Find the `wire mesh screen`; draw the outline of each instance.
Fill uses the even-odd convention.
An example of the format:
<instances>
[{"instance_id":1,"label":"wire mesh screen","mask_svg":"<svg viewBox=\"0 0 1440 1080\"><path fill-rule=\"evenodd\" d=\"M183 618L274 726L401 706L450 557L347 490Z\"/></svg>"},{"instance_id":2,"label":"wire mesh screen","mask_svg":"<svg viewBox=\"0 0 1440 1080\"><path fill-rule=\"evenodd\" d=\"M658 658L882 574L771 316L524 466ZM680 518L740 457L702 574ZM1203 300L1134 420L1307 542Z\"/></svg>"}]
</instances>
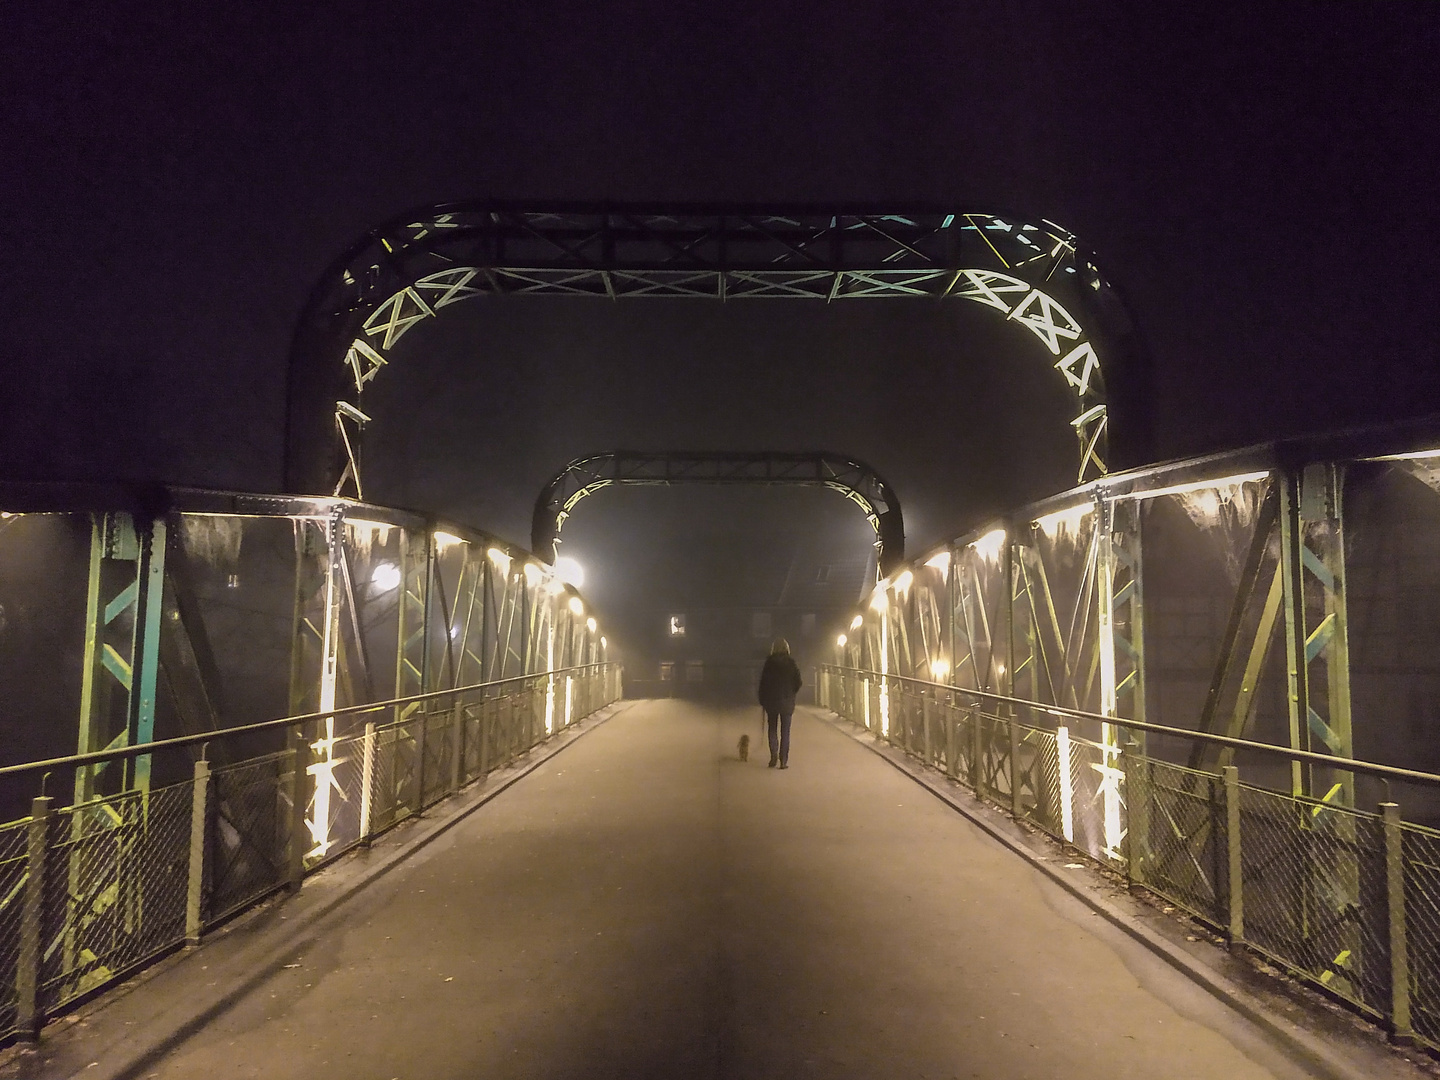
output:
<instances>
[{"instance_id":1,"label":"wire mesh screen","mask_svg":"<svg viewBox=\"0 0 1440 1080\"><path fill-rule=\"evenodd\" d=\"M21 918L25 885L28 878L27 848L28 844L28 821L21 821L0 827L0 1037L13 1030L17 1021L17 965L20 949Z\"/></svg>"},{"instance_id":2,"label":"wire mesh screen","mask_svg":"<svg viewBox=\"0 0 1440 1080\"><path fill-rule=\"evenodd\" d=\"M1226 821L1220 777L1159 761L1138 757L1131 760L1127 796L1129 848L1135 877L1151 890L1219 926L1228 919L1228 864L1224 833Z\"/></svg>"},{"instance_id":3,"label":"wire mesh screen","mask_svg":"<svg viewBox=\"0 0 1440 1080\"><path fill-rule=\"evenodd\" d=\"M1412 1024L1418 1034L1432 1043L1440 1043L1440 832L1426 828L1405 826L1402 830L1403 863L1405 878L1404 898L1410 980L1409 985Z\"/></svg>"},{"instance_id":4,"label":"wire mesh screen","mask_svg":"<svg viewBox=\"0 0 1440 1080\"><path fill-rule=\"evenodd\" d=\"M136 792L65 810L54 819L46 892L58 901L46 904L39 1000L42 1009L49 1010L85 993L183 938L189 875L190 820L193 784L179 784L144 794Z\"/></svg>"},{"instance_id":5,"label":"wire mesh screen","mask_svg":"<svg viewBox=\"0 0 1440 1080\"><path fill-rule=\"evenodd\" d=\"M294 755L289 752L282 752L216 770L213 774L208 909L211 919L222 918L280 885L286 878L292 818L290 796Z\"/></svg>"},{"instance_id":6,"label":"wire mesh screen","mask_svg":"<svg viewBox=\"0 0 1440 1080\"><path fill-rule=\"evenodd\" d=\"M1242 868L1246 939L1255 946L1313 978L1333 992L1356 1003L1382 1012L1387 1008L1388 962L1383 828L1377 816L1327 806L1273 792L1240 787Z\"/></svg>"}]
</instances>

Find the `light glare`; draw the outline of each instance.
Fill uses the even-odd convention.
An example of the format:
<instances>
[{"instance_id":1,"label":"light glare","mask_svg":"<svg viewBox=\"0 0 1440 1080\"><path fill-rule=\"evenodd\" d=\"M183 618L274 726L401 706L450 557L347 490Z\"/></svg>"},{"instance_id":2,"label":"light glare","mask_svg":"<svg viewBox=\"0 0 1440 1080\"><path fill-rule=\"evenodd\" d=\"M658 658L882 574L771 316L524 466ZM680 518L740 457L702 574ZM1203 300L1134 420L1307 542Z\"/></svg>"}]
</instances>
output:
<instances>
[{"instance_id":1,"label":"light glare","mask_svg":"<svg viewBox=\"0 0 1440 1080\"><path fill-rule=\"evenodd\" d=\"M562 556L556 559L554 566L555 572L561 581L578 589L583 586L585 575L584 571L578 561L571 557Z\"/></svg>"},{"instance_id":2,"label":"light glare","mask_svg":"<svg viewBox=\"0 0 1440 1080\"><path fill-rule=\"evenodd\" d=\"M372 571L371 580L372 585L382 592L387 592L397 588L401 580L401 573L399 567L392 563L383 562L376 565Z\"/></svg>"}]
</instances>

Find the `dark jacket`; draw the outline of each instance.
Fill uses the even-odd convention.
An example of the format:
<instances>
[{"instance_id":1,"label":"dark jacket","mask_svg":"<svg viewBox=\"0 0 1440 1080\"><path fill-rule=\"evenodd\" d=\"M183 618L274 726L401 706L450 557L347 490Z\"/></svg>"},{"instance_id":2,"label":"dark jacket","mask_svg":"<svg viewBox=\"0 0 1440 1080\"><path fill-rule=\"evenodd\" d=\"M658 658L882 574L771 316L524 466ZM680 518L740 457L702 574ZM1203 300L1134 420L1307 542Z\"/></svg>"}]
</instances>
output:
<instances>
[{"instance_id":1,"label":"dark jacket","mask_svg":"<svg viewBox=\"0 0 1440 1080\"><path fill-rule=\"evenodd\" d=\"M772 654L766 659L760 678L758 695L760 704L769 713L791 714L794 710L796 695L802 684L799 668L791 656L784 654Z\"/></svg>"}]
</instances>

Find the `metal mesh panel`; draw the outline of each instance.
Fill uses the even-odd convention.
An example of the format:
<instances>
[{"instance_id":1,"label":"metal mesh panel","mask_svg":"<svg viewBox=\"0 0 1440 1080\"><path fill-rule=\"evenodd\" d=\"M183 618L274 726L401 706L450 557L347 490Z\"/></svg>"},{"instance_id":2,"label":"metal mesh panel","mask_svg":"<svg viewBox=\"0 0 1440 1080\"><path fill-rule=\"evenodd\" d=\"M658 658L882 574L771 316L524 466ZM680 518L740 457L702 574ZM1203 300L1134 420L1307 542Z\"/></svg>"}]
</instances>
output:
<instances>
[{"instance_id":1,"label":"metal mesh panel","mask_svg":"<svg viewBox=\"0 0 1440 1080\"><path fill-rule=\"evenodd\" d=\"M1022 810L1026 818L1053 835L1061 835L1063 817L1060 806L1061 792L1057 740L1053 732L1032 728L1023 728L1022 746L1026 757L1023 763L1029 789L1022 804Z\"/></svg>"},{"instance_id":2,"label":"metal mesh panel","mask_svg":"<svg viewBox=\"0 0 1440 1080\"><path fill-rule=\"evenodd\" d=\"M337 741L334 746L332 772L333 781L329 809L327 857L332 856L354 845L361 837L361 819L363 802L365 741L363 732Z\"/></svg>"},{"instance_id":3,"label":"metal mesh panel","mask_svg":"<svg viewBox=\"0 0 1440 1080\"><path fill-rule=\"evenodd\" d=\"M1240 790L1245 933L1248 942L1313 978L1333 992L1356 1003L1382 1011L1387 1008L1388 966L1383 829L1377 817L1295 799L1289 796L1242 786Z\"/></svg>"},{"instance_id":4,"label":"metal mesh panel","mask_svg":"<svg viewBox=\"0 0 1440 1080\"><path fill-rule=\"evenodd\" d=\"M209 887L209 910L211 919L221 918L281 884L286 879L292 817L290 799L294 754L282 752L214 771L212 785L213 812Z\"/></svg>"},{"instance_id":5,"label":"metal mesh panel","mask_svg":"<svg viewBox=\"0 0 1440 1080\"><path fill-rule=\"evenodd\" d=\"M156 790L147 795L131 793L59 812L55 819L47 891L52 901L46 904L39 1000L41 1009L50 1010L110 980L115 974L178 942L184 936L188 878L192 785L187 783Z\"/></svg>"},{"instance_id":6,"label":"metal mesh panel","mask_svg":"<svg viewBox=\"0 0 1440 1080\"><path fill-rule=\"evenodd\" d=\"M1424 828L1406 826L1402 828L1405 881L1405 920L1409 958L1411 1019L1415 1032L1433 1044L1440 1043L1440 833Z\"/></svg>"},{"instance_id":7,"label":"metal mesh panel","mask_svg":"<svg viewBox=\"0 0 1440 1080\"><path fill-rule=\"evenodd\" d=\"M21 916L23 907L24 889L28 875L27 858L28 822L22 821L0 827L0 1037L13 1030L17 1019L17 962L19 957Z\"/></svg>"},{"instance_id":8,"label":"metal mesh panel","mask_svg":"<svg viewBox=\"0 0 1440 1080\"><path fill-rule=\"evenodd\" d=\"M1221 778L1143 757L1131 760L1129 779L1135 789L1127 792L1128 823L1131 855L1136 861L1135 875L1147 888L1219 926L1227 921L1228 867L1224 837L1225 819Z\"/></svg>"},{"instance_id":9,"label":"metal mesh panel","mask_svg":"<svg viewBox=\"0 0 1440 1080\"><path fill-rule=\"evenodd\" d=\"M423 733L423 771L420 779L424 789L420 792L422 806L427 806L436 801L449 791L451 772L452 748L451 711L447 708L442 711L432 712L422 717Z\"/></svg>"}]
</instances>

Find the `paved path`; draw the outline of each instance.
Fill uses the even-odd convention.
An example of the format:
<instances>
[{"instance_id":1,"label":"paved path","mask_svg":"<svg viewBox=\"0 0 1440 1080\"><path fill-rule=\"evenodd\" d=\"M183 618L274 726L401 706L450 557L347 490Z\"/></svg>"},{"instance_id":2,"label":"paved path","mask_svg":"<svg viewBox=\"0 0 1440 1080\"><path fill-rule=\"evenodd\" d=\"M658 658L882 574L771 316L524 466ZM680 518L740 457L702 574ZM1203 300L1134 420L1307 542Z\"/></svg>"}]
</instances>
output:
<instances>
[{"instance_id":1,"label":"paved path","mask_svg":"<svg viewBox=\"0 0 1440 1080\"><path fill-rule=\"evenodd\" d=\"M747 765L735 759L739 733L760 733L756 711L718 712L679 702L637 704L597 729L346 904L315 943L149 1072L154 1077L454 1080L477 1078L1022 1078L1225 1078L1305 1076L1236 1017L850 738L809 715L796 715L792 769L768 770L758 745Z\"/></svg>"}]
</instances>

